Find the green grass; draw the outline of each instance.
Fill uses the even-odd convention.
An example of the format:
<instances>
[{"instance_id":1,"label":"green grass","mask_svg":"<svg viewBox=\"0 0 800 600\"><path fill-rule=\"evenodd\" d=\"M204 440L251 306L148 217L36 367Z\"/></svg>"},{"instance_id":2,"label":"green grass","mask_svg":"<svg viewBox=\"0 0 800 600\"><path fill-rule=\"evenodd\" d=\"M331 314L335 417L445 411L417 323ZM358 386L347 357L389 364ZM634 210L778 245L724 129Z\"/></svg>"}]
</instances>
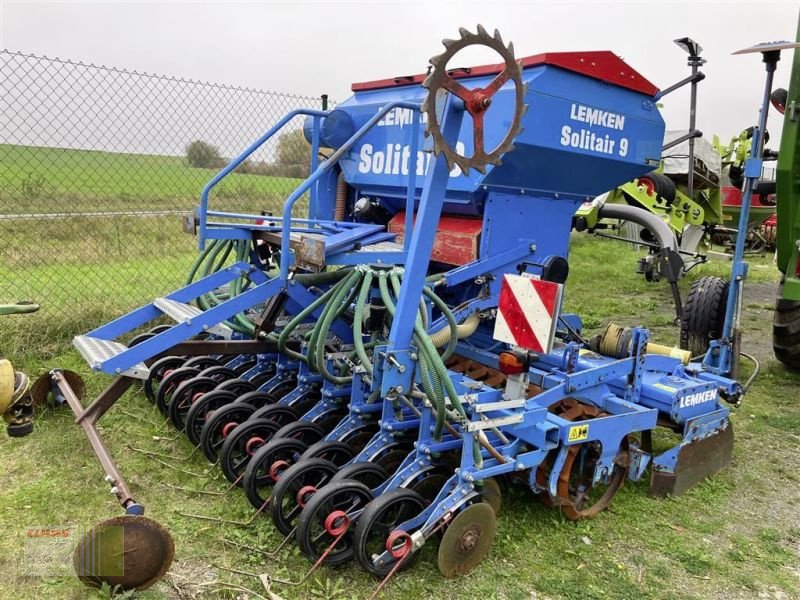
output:
<instances>
[{"instance_id":1,"label":"green grass","mask_svg":"<svg viewBox=\"0 0 800 600\"><path fill-rule=\"evenodd\" d=\"M470 576L445 581L437 571L435 543L427 544L415 566L392 581L381 598L582 599L607 598L702 599L796 598L800 585L800 429L799 376L785 371L771 356L769 307L778 275L769 258L753 259L744 312L745 348L760 358L763 372L733 417L735 434L734 465L679 498L654 499L647 496L647 483L626 484L607 511L588 521L572 524L523 489L513 489L505 496L496 539L488 558ZM199 457L178 462L192 450L184 437L177 438L139 391L133 390L102 420L102 431L138 499L148 507L148 514L167 525L177 542L177 556L168 579L137 598L237 598L236 594L200 584L216 579L244 586L268 597L256 579L224 571L222 567L298 580L310 565L292 545L279 560L267 561L256 552L222 543L222 537L269 551L281 540L267 517L250 527L224 526L179 515L177 511L246 520L252 511L239 491L220 498L174 489L179 486L222 492L226 487L223 477ZM27 527L39 525L88 525L119 513L86 441L68 411L47 410L37 417L35 434L17 441L0 436L0 525L0 598L85 598L88 592L70 576L25 577L23 546ZM666 284L648 284L633 272L637 255L618 243L574 236L566 298L567 308L582 313L591 334L608 321L648 324L659 342L674 343L677 338ZM69 345L69 326L46 314L41 322L22 316L6 318L2 324L4 350L32 376L57 365L83 373L93 397L109 380L90 373ZM301 587L273 586L281 598L366 598L376 583L353 565L333 569L323 568ZM99 311L82 311L83 304L94 300L92 290L75 290L80 299L74 312L94 326L125 309L111 300ZM163 452L174 466L205 475L202 480L151 460L130 447ZM684 290L692 278L706 274L724 274L729 265L716 261L693 271L681 284ZM122 257L117 262L100 268L133 275L141 270L134 259ZM133 281L118 290L128 301L148 293ZM58 271L65 287L71 287L71 271Z\"/></svg>"},{"instance_id":2,"label":"green grass","mask_svg":"<svg viewBox=\"0 0 800 600\"><path fill-rule=\"evenodd\" d=\"M216 169L190 168L183 157L119 153L12 145L0 145L0 214L25 212L40 213L96 211L186 210L198 203L203 186L216 174ZM218 185L213 196L215 207L234 208L261 200L263 209L276 200L280 203L300 182L295 179L233 173Z\"/></svg>"}]
</instances>

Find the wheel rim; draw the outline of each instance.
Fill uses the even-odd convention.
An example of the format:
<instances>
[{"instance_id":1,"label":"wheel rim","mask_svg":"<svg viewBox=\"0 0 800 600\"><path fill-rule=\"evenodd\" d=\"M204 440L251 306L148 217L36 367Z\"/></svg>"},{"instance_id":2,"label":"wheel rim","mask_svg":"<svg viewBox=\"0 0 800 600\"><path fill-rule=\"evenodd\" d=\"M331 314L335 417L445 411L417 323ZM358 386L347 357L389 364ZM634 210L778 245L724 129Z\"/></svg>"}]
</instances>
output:
<instances>
[{"instance_id":1,"label":"wheel rim","mask_svg":"<svg viewBox=\"0 0 800 600\"><path fill-rule=\"evenodd\" d=\"M218 453L225 440L224 429L229 434L231 431L231 423L240 424L247 420L253 413L255 409L248 405L244 404L238 405L233 403L214 412L206 422L201 431L201 446L204 454L208 460L214 463L219 459Z\"/></svg>"},{"instance_id":2,"label":"wheel rim","mask_svg":"<svg viewBox=\"0 0 800 600\"><path fill-rule=\"evenodd\" d=\"M407 554L411 549L407 545L410 540L407 532L396 530L397 526L414 517L424 510L427 503L423 497L411 489L398 489L385 494L373 500L361 516L356 527L354 543L355 555L359 563L365 570L378 577L384 577L395 565L398 560L404 560L403 568L411 564Z\"/></svg>"},{"instance_id":3,"label":"wheel rim","mask_svg":"<svg viewBox=\"0 0 800 600\"><path fill-rule=\"evenodd\" d=\"M197 376L199 374L199 370L193 367L182 367L172 371L164 377L158 386L155 397L155 401L156 405L165 416L168 412L168 407L173 394L182 382Z\"/></svg>"},{"instance_id":4,"label":"wheel rim","mask_svg":"<svg viewBox=\"0 0 800 600\"><path fill-rule=\"evenodd\" d=\"M373 497L371 491L362 484L345 481L333 486L329 485L316 493L305 507L299 520L296 534L301 550L312 560L317 561L338 536L329 531L333 515L346 515L352 521L352 515L364 508ZM344 532L336 546L324 559L323 564L339 564L348 560L353 556L353 526Z\"/></svg>"},{"instance_id":5,"label":"wheel rim","mask_svg":"<svg viewBox=\"0 0 800 600\"><path fill-rule=\"evenodd\" d=\"M224 474L229 481L241 486L241 480L248 464L260 447L269 442L279 427L275 422L265 419L250 420L244 423L227 436L219 452L220 464Z\"/></svg>"},{"instance_id":6,"label":"wheel rim","mask_svg":"<svg viewBox=\"0 0 800 600\"><path fill-rule=\"evenodd\" d=\"M323 459L302 459L283 473L273 489L270 505L271 516L276 527L283 535L288 535L294 528L303 509L314 494L328 484L338 469L336 465Z\"/></svg>"},{"instance_id":7,"label":"wheel rim","mask_svg":"<svg viewBox=\"0 0 800 600\"><path fill-rule=\"evenodd\" d=\"M232 392L215 389L205 394L195 402L193 403L186 416L185 421L185 431L189 440L195 445L199 444L201 440L202 429L206 422L214 411L227 405L231 404L235 401L236 397Z\"/></svg>"},{"instance_id":8,"label":"wheel rim","mask_svg":"<svg viewBox=\"0 0 800 600\"><path fill-rule=\"evenodd\" d=\"M306 448L305 444L297 440L286 438L282 439L274 439L260 448L248 463L243 480L243 486L249 502L257 509L262 509L270 499L270 493L276 482L273 466L280 461L284 462L287 467L296 462Z\"/></svg>"},{"instance_id":9,"label":"wheel rim","mask_svg":"<svg viewBox=\"0 0 800 600\"><path fill-rule=\"evenodd\" d=\"M185 361L184 357L173 356L170 356L157 360L150 368L148 376L143 386L146 397L151 403L155 402L157 388L168 372L176 369L182 366Z\"/></svg>"}]
</instances>

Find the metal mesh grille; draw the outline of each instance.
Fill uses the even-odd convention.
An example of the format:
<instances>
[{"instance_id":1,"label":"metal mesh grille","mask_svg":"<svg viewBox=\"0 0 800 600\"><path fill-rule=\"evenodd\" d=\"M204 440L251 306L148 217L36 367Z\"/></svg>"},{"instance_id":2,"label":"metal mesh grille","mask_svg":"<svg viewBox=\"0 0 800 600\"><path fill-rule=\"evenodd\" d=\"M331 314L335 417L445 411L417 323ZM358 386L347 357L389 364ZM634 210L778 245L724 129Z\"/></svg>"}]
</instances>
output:
<instances>
[{"instance_id":1,"label":"metal mesh grille","mask_svg":"<svg viewBox=\"0 0 800 600\"><path fill-rule=\"evenodd\" d=\"M65 335L125 311L181 285L196 253L194 238L182 232L182 218L198 201L203 186L230 158L239 154L286 112L301 107L320 108L321 99L174 78L0 50L0 290L0 302L28 298L43 305L38 317L56 319ZM215 190L211 203L213 209L244 212L279 211L286 196L308 173L309 154L299 119L263 147Z\"/></svg>"}]
</instances>

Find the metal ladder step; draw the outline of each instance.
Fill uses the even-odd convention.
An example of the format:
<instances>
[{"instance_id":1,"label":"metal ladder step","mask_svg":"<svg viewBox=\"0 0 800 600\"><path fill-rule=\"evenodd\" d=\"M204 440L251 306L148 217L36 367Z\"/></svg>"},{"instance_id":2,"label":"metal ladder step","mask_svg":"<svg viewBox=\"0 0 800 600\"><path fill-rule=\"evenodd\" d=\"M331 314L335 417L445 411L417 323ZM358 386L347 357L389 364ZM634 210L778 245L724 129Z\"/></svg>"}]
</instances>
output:
<instances>
[{"instance_id":1,"label":"metal ladder step","mask_svg":"<svg viewBox=\"0 0 800 600\"><path fill-rule=\"evenodd\" d=\"M85 335L80 335L73 338L73 345L93 370L101 370L103 363L109 359L114 357L128 350L128 347L118 342L96 338ZM150 371L144 363L140 363L119 374L141 379L146 379Z\"/></svg>"},{"instance_id":2,"label":"metal ladder step","mask_svg":"<svg viewBox=\"0 0 800 600\"><path fill-rule=\"evenodd\" d=\"M155 307L168 316L177 323L191 322L192 319L204 312L197 307L189 304L183 303L167 298L156 298L153 303ZM229 339L233 333L231 328L226 325L220 323L209 327L208 331L213 334Z\"/></svg>"}]
</instances>

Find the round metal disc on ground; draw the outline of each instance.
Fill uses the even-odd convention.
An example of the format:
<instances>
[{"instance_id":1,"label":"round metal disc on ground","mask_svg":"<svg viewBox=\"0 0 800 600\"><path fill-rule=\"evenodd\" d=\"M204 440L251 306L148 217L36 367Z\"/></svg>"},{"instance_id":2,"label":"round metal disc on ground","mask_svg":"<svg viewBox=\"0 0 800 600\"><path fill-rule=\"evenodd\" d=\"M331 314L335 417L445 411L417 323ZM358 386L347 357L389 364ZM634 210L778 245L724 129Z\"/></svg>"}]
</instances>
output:
<instances>
[{"instance_id":1,"label":"round metal disc on ground","mask_svg":"<svg viewBox=\"0 0 800 600\"><path fill-rule=\"evenodd\" d=\"M52 395L52 377L50 373L45 373L36 380L30 389L31 396L34 406L41 407L47 404ZM62 375L78 399L82 400L85 394L85 385L80 375L75 372L67 370L61 370Z\"/></svg>"},{"instance_id":2,"label":"round metal disc on ground","mask_svg":"<svg viewBox=\"0 0 800 600\"><path fill-rule=\"evenodd\" d=\"M488 553L496 533L496 518L493 510L487 503L479 502L467 507L454 518L443 535L438 552L438 566L441 573L448 578L468 573L474 569Z\"/></svg>"},{"instance_id":3,"label":"round metal disc on ground","mask_svg":"<svg viewBox=\"0 0 800 600\"><path fill-rule=\"evenodd\" d=\"M496 479L492 478L483 480L483 489L480 491L483 502L487 503L492 509L495 515L495 516L499 515L502 504L502 490L500 485Z\"/></svg>"},{"instance_id":4,"label":"round metal disc on ground","mask_svg":"<svg viewBox=\"0 0 800 600\"><path fill-rule=\"evenodd\" d=\"M151 586L163 577L170 567L174 556L174 543L168 531L158 523L144 516L125 515L103 521L88 531L76 548L73 555L73 564L76 574L87 586L99 587L105 582L111 587L119 586L125 589L143 590Z\"/></svg>"}]
</instances>

